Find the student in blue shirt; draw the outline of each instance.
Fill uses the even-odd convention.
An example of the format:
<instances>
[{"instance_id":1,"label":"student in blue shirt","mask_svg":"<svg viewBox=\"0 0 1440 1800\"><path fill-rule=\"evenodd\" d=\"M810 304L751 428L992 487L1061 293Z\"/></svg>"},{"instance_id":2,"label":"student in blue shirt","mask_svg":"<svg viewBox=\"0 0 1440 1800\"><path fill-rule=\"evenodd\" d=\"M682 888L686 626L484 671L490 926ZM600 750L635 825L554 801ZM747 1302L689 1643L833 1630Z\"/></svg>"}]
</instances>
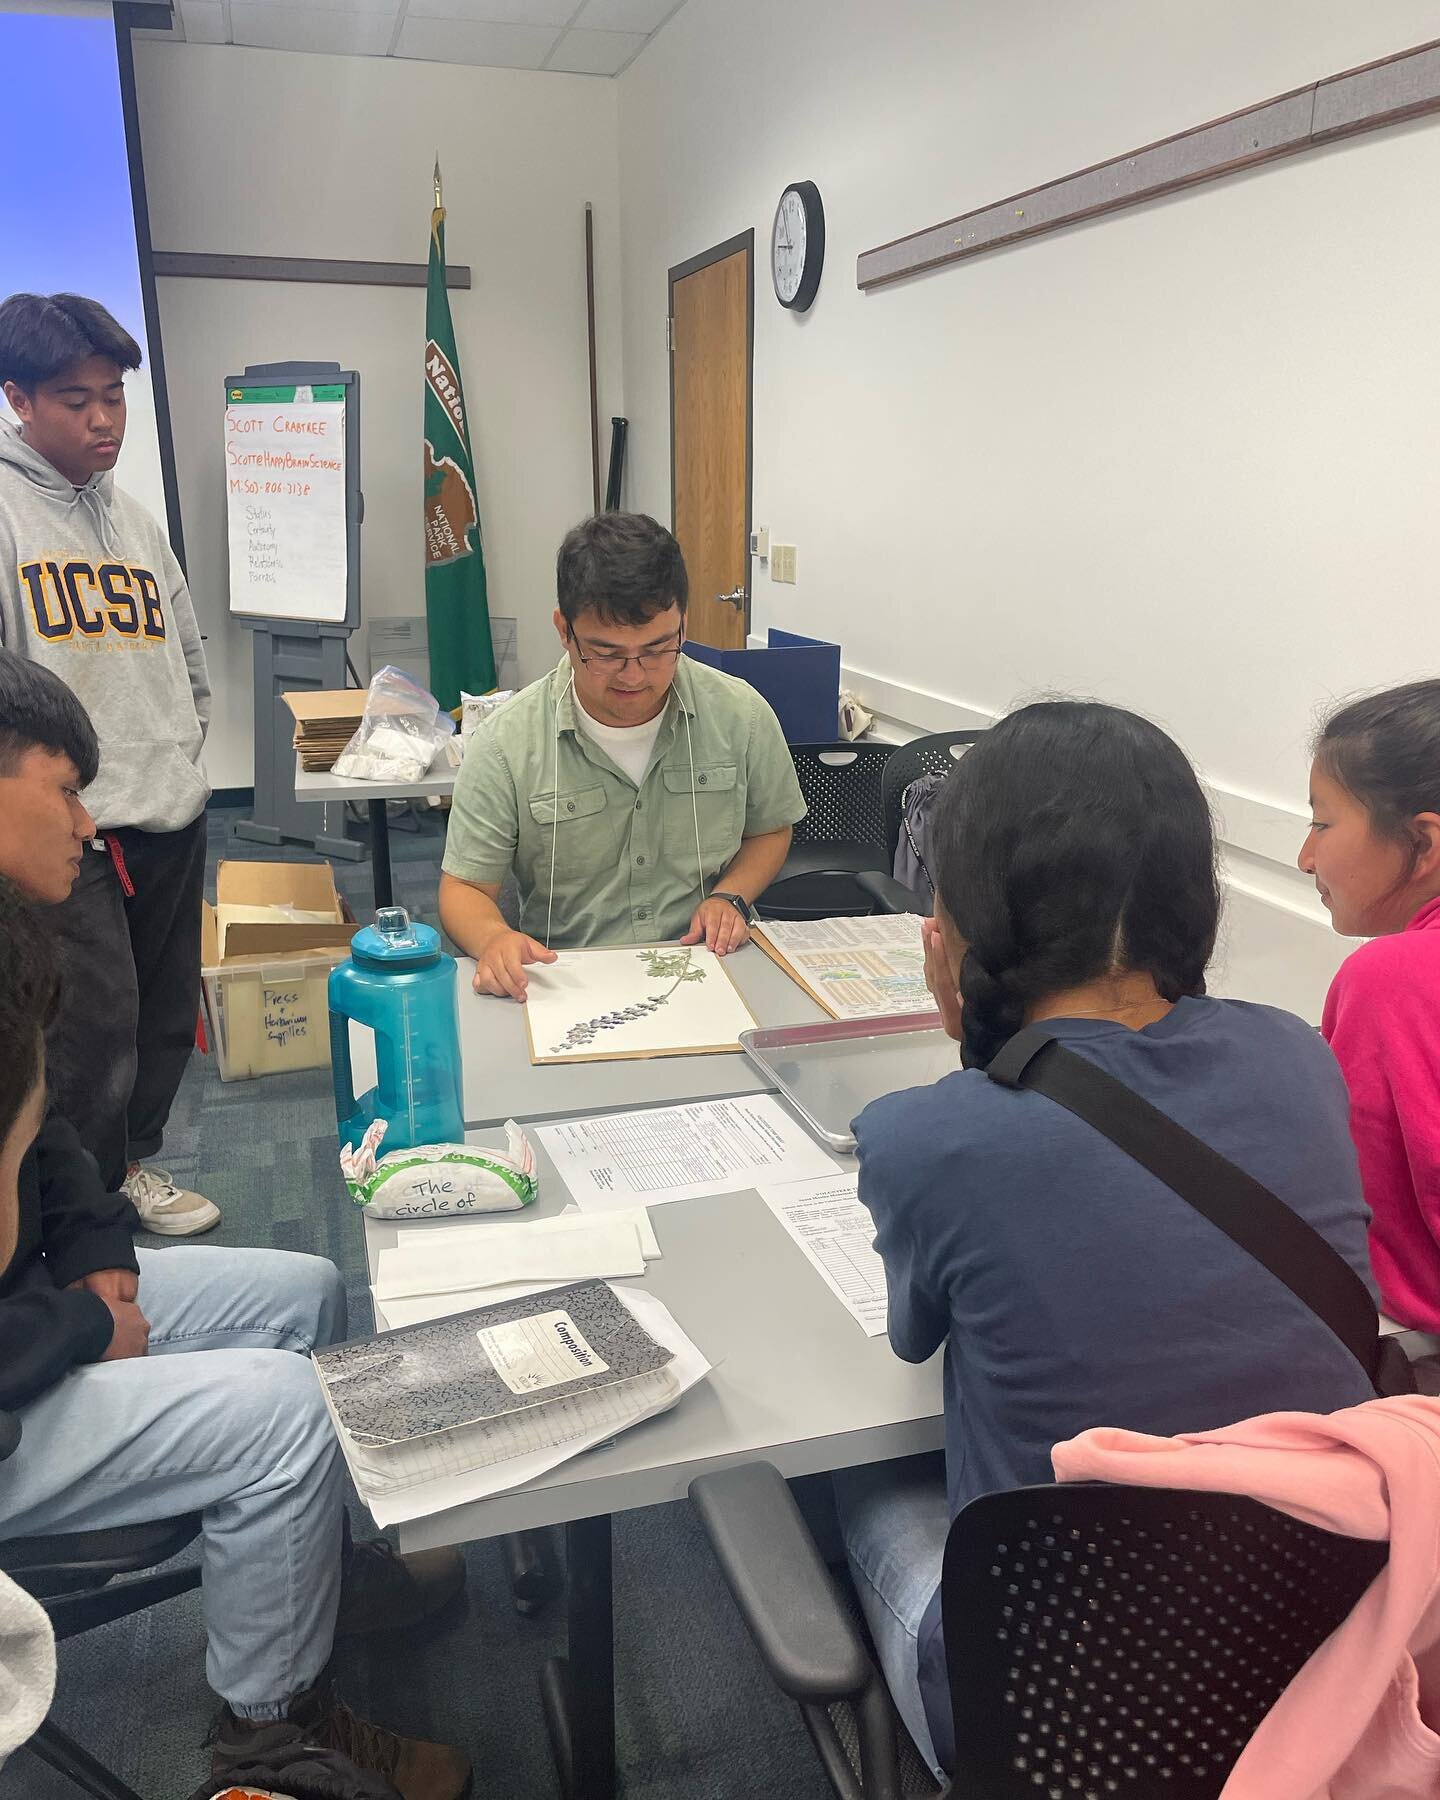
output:
<instances>
[{"instance_id":1,"label":"student in blue shirt","mask_svg":"<svg viewBox=\"0 0 1440 1800\"><path fill-rule=\"evenodd\" d=\"M913 1737L937 1769L953 1767L954 1745L937 1588L948 1521L977 1495L1051 1480L1051 1446L1101 1423L1164 1435L1214 1428L1272 1410L1330 1411L1374 1397L1365 1373L1336 1337L1275 1277L1096 1130L1036 1092L1000 1088L983 1070L1022 1024L1038 1021L1265 1185L1317 1228L1369 1282L1366 1223L1342 1077L1324 1041L1299 1019L1269 1007L1204 997L1220 906L1211 815L1192 767L1175 743L1146 719L1105 705L1059 702L1025 707L986 733L955 769L937 806L932 837L936 918L926 924L927 974L948 1032L962 1044L963 1071L871 1104L856 1121L861 1196L873 1215L889 1288L889 1340L899 1356L919 1363L944 1346L945 1454L845 1472L835 1479L852 1570L891 1689Z\"/></svg>"}]
</instances>

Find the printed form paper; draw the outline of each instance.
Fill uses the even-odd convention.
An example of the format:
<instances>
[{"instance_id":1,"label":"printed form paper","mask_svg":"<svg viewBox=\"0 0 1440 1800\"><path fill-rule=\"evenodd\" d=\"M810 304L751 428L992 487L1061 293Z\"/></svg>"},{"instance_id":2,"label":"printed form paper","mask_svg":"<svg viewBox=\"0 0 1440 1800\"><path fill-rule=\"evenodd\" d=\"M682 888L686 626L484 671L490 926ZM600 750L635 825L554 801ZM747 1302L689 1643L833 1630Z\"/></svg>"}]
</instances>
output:
<instances>
[{"instance_id":1,"label":"printed form paper","mask_svg":"<svg viewBox=\"0 0 1440 1800\"><path fill-rule=\"evenodd\" d=\"M838 1174L837 1165L770 1095L756 1095L572 1120L562 1124L537 1127L536 1134L580 1208L591 1212L631 1207L640 1199L652 1204L746 1190L765 1182L782 1183Z\"/></svg>"},{"instance_id":2,"label":"printed form paper","mask_svg":"<svg viewBox=\"0 0 1440 1800\"><path fill-rule=\"evenodd\" d=\"M935 1003L926 985L920 916L902 914L799 922L764 921L755 934L781 955L826 1010L838 1019L933 1012Z\"/></svg>"},{"instance_id":3,"label":"printed form paper","mask_svg":"<svg viewBox=\"0 0 1440 1800\"><path fill-rule=\"evenodd\" d=\"M883 1335L887 1324L887 1290L882 1259L873 1247L874 1228L871 1216L858 1197L858 1175L853 1174L783 1185L761 1185L759 1194L828 1285L871 1337Z\"/></svg>"}]
</instances>

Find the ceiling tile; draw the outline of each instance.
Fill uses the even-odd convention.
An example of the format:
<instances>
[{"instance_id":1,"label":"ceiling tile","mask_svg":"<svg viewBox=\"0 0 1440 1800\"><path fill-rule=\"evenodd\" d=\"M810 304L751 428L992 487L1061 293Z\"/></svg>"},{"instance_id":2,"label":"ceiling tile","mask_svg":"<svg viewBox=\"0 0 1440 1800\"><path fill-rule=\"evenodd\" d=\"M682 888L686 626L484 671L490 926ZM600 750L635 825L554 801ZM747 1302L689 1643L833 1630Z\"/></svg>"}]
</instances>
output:
<instances>
[{"instance_id":1,"label":"ceiling tile","mask_svg":"<svg viewBox=\"0 0 1440 1800\"><path fill-rule=\"evenodd\" d=\"M559 35L556 28L548 27L408 16L404 22L395 54L425 60L511 68L539 69Z\"/></svg>"},{"instance_id":2,"label":"ceiling tile","mask_svg":"<svg viewBox=\"0 0 1440 1800\"><path fill-rule=\"evenodd\" d=\"M612 76L626 65L647 41L645 34L584 30L570 30L564 34L545 64L547 71Z\"/></svg>"},{"instance_id":3,"label":"ceiling tile","mask_svg":"<svg viewBox=\"0 0 1440 1800\"><path fill-rule=\"evenodd\" d=\"M256 4L273 4L286 10L293 10L306 13L320 11L350 15L387 15L393 20L400 9L400 0L253 0ZM241 4L251 4L252 0L241 0Z\"/></svg>"},{"instance_id":4,"label":"ceiling tile","mask_svg":"<svg viewBox=\"0 0 1440 1800\"><path fill-rule=\"evenodd\" d=\"M575 20L576 26L583 29L648 34L656 29L677 7L676 0L586 0Z\"/></svg>"},{"instance_id":5,"label":"ceiling tile","mask_svg":"<svg viewBox=\"0 0 1440 1800\"><path fill-rule=\"evenodd\" d=\"M569 24L579 0L408 0L407 17L445 18L472 22L562 27Z\"/></svg>"},{"instance_id":6,"label":"ceiling tile","mask_svg":"<svg viewBox=\"0 0 1440 1800\"><path fill-rule=\"evenodd\" d=\"M308 6L300 7L283 0L229 0L233 42L238 45L320 53L382 56L387 53L394 27L394 14L354 13Z\"/></svg>"},{"instance_id":7,"label":"ceiling tile","mask_svg":"<svg viewBox=\"0 0 1440 1800\"><path fill-rule=\"evenodd\" d=\"M181 0L180 15L185 41L192 43L222 44L230 41L221 0Z\"/></svg>"}]
</instances>

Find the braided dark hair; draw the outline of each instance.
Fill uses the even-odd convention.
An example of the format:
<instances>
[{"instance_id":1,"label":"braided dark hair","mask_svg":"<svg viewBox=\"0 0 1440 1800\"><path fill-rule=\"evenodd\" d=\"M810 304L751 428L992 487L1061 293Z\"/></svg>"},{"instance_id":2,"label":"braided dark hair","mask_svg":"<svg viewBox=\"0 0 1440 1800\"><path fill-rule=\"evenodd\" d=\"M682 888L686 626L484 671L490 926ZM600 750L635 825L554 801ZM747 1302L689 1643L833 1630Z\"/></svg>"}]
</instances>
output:
<instances>
[{"instance_id":1,"label":"braided dark hair","mask_svg":"<svg viewBox=\"0 0 1440 1800\"><path fill-rule=\"evenodd\" d=\"M1116 970L1150 973L1165 1000L1201 994L1218 927L1220 901L1212 817L1192 766L1177 745L1154 724L1126 710L1093 703L1058 701L1025 706L982 735L946 782L932 825L936 892L968 948L959 971L965 1065L983 1067L1018 1029L1035 1001Z\"/></svg>"}]
</instances>

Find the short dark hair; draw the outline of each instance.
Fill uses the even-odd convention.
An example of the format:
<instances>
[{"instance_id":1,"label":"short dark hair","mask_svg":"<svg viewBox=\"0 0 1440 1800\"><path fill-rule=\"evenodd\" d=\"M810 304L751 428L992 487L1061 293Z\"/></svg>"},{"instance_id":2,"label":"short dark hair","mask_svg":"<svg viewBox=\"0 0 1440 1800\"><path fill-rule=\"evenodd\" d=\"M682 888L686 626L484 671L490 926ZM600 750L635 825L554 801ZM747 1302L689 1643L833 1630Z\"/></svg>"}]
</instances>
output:
<instances>
[{"instance_id":1,"label":"short dark hair","mask_svg":"<svg viewBox=\"0 0 1440 1800\"><path fill-rule=\"evenodd\" d=\"M10 882L0 877L0 1143L7 1139L25 1102L39 1080L43 1064L44 1034L55 1014L59 995L59 961L51 933L42 924L37 912Z\"/></svg>"},{"instance_id":2,"label":"short dark hair","mask_svg":"<svg viewBox=\"0 0 1440 1800\"><path fill-rule=\"evenodd\" d=\"M593 610L603 619L619 625L641 625L676 604L683 618L688 604L688 579L681 550L674 536L653 518L643 514L608 512L588 518L568 532L559 549L556 567L558 605L570 628L585 610Z\"/></svg>"},{"instance_id":3,"label":"short dark hair","mask_svg":"<svg viewBox=\"0 0 1440 1800\"><path fill-rule=\"evenodd\" d=\"M1410 824L1419 813L1440 812L1440 680L1422 680L1349 702L1337 709L1323 724L1314 745L1315 761L1365 808L1378 833L1408 848L1412 871L1421 849Z\"/></svg>"},{"instance_id":4,"label":"short dark hair","mask_svg":"<svg viewBox=\"0 0 1440 1800\"><path fill-rule=\"evenodd\" d=\"M114 361L125 372L139 367L143 357L138 343L101 304L91 298L65 293L48 296L16 292L0 303L0 383L12 381L28 392L90 356L99 355Z\"/></svg>"},{"instance_id":5,"label":"short dark hair","mask_svg":"<svg viewBox=\"0 0 1440 1800\"><path fill-rule=\"evenodd\" d=\"M73 691L56 675L35 662L0 647L0 775L15 775L20 758L33 747L68 756L78 772L81 787L87 786L95 779L100 761L97 737L85 708Z\"/></svg>"},{"instance_id":6,"label":"short dark hair","mask_svg":"<svg viewBox=\"0 0 1440 1800\"><path fill-rule=\"evenodd\" d=\"M1115 970L1150 973L1165 1000L1200 994L1217 935L1220 904L1213 822L1204 793L1186 755L1159 727L1132 712L1091 702L1055 701L1026 706L981 735L947 779L937 806L932 837L935 890L968 947L958 974L963 1006L963 1061L983 1068L1022 1024L1032 1003Z\"/></svg>"}]
</instances>

